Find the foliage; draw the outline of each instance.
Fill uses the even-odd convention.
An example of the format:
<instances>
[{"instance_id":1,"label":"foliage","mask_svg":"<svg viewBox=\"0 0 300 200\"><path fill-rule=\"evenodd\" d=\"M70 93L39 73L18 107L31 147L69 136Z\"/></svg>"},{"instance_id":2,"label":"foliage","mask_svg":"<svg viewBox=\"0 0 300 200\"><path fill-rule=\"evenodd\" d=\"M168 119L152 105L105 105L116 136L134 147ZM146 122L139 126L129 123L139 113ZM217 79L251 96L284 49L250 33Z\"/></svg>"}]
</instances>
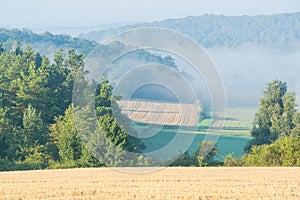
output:
<instances>
[{"instance_id":1,"label":"foliage","mask_svg":"<svg viewBox=\"0 0 300 200\"><path fill-rule=\"evenodd\" d=\"M33 32L27 29L20 30L16 29L12 29L8 30L9 29L0 28L0 41L3 43L0 46L0 53L2 48L8 51L18 48L15 47L21 47L30 45L36 50L43 54L51 55L60 48L68 50L74 49L78 52L86 55L92 50L96 47L97 43L86 39L72 37L67 35L54 35L48 32L40 34L33 33Z\"/></svg>"},{"instance_id":2,"label":"foliage","mask_svg":"<svg viewBox=\"0 0 300 200\"><path fill-rule=\"evenodd\" d=\"M69 108L65 111L64 116L60 116L55 118L55 124L52 125L50 129L52 133L51 134L53 138L54 142L58 148L59 160L64 163L78 160L81 156L82 146L79 135L77 133L72 114L72 108L70 105Z\"/></svg>"},{"instance_id":3,"label":"foliage","mask_svg":"<svg viewBox=\"0 0 300 200\"><path fill-rule=\"evenodd\" d=\"M117 122L115 117L112 112L112 102L115 109L119 109L114 101L112 94L112 87L104 77L101 81L97 86L95 97L95 107L98 125L99 125L99 129L92 129L88 130L89 133L87 138L84 139L87 147L91 151L92 155L98 159L100 163L104 164L108 166L131 166L137 164L137 158L131 156L126 152L130 152L134 153L139 152L144 149L144 145L139 139L128 134L123 126L120 126ZM127 118L120 113L122 112L117 112L117 116L125 120ZM87 122L83 122L89 127L93 127L87 124L89 120L84 120ZM143 158L141 161L142 162L146 161ZM80 115L85 115L84 112ZM90 109L87 106L86 109ZM79 127L85 127L82 125ZM85 117L88 119L88 116Z\"/></svg>"},{"instance_id":4,"label":"foliage","mask_svg":"<svg viewBox=\"0 0 300 200\"><path fill-rule=\"evenodd\" d=\"M9 167L12 162L15 166L10 169L35 169L102 166L105 164L117 166L121 163L128 165L137 165L148 164L152 161L142 156L138 158L127 158L128 162L123 162L124 156L123 151L140 152L146 147L138 138L127 134L127 130L116 122L111 106L115 104L115 109L120 110L112 96L112 87L105 78L99 83L93 83L96 87L94 108L90 108L86 105L85 109L92 109L96 110L98 124L100 129L92 135L78 135L77 129L72 112L79 108L73 108L71 104L75 79L80 73L82 77L81 81L83 89L88 84L84 77L85 72L83 71L84 61L84 54L77 54L75 50L70 50L66 53L61 48L54 53L53 63L45 56L35 52L31 47L22 48L23 41L27 40L30 35L32 41L37 37L47 38L56 42L57 37L50 34L37 35L30 32L14 30L8 31L1 28L0 39L7 41L0 45L0 153L0 159L7 161ZM137 55L143 59L155 60L162 63L164 58L157 56L151 56L148 52L140 51ZM24 39L11 45L11 50L7 51L8 38L21 37ZM102 50L108 51L115 51L120 46L112 44L108 46L101 46ZM98 149L103 143L105 147L105 153L103 157L97 155ZM174 67L172 58L166 58L165 62ZM83 109L81 115L87 117L88 122L92 120ZM119 112L118 116L125 121L129 120ZM81 127L87 131L91 124Z\"/></svg>"},{"instance_id":5,"label":"foliage","mask_svg":"<svg viewBox=\"0 0 300 200\"><path fill-rule=\"evenodd\" d=\"M24 145L30 147L37 145L42 145L46 143L47 139L47 134L48 130L41 117L41 113L37 113L36 109L34 109L30 103L28 107L25 111L23 117L23 130L22 132Z\"/></svg>"},{"instance_id":6,"label":"foliage","mask_svg":"<svg viewBox=\"0 0 300 200\"><path fill-rule=\"evenodd\" d=\"M197 157L198 162L198 166L202 167L203 166L208 166L215 165L214 158L214 156L216 156L218 152L216 145L213 142L209 141L207 142L201 142L199 145L199 149L195 152L193 154L194 157Z\"/></svg>"},{"instance_id":7,"label":"foliage","mask_svg":"<svg viewBox=\"0 0 300 200\"><path fill-rule=\"evenodd\" d=\"M192 155L187 151L185 152L178 158L172 163L171 162L170 166L186 166L184 167L191 166L198 166L198 163L197 156L193 156L193 153Z\"/></svg>"},{"instance_id":8,"label":"foliage","mask_svg":"<svg viewBox=\"0 0 300 200\"><path fill-rule=\"evenodd\" d=\"M235 158L234 155L234 153L232 153L228 154L228 155L224 157L224 166L229 167L236 167L241 165L241 160L239 158Z\"/></svg>"},{"instance_id":9,"label":"foliage","mask_svg":"<svg viewBox=\"0 0 300 200\"><path fill-rule=\"evenodd\" d=\"M101 41L106 38L115 34L124 32L124 31L137 28L148 27L160 27L178 31L194 39L205 48L210 48L222 46L227 47L236 47L250 44L274 48L280 51L294 51L300 48L299 32L300 20L300 13L290 13L288 14L284 14L252 16L228 16L207 14L200 16L191 16L179 19L170 19L156 22L136 24L117 28L105 29L98 31L94 31L83 35L83 37L97 41Z\"/></svg>"},{"instance_id":10,"label":"foliage","mask_svg":"<svg viewBox=\"0 0 300 200\"><path fill-rule=\"evenodd\" d=\"M67 59L60 49L55 55L55 63L51 64L48 58L35 52L29 47L24 51L16 46L16 50L10 52L4 51L0 53L0 121L0 159L5 160L9 163L13 163L16 165L11 169L42 169L48 167L50 163L58 160L58 148L51 138L48 127L58 118L57 116L62 115L71 102L71 96L74 83L74 78L77 73L83 66L83 56L75 53L73 50L68 52Z\"/></svg>"},{"instance_id":11,"label":"foliage","mask_svg":"<svg viewBox=\"0 0 300 200\"><path fill-rule=\"evenodd\" d=\"M260 102L260 108L255 118L253 128L251 134L254 138L253 140L249 142L246 148L246 153L241 160L233 160L232 156L225 157L225 164L230 166L233 161L237 161L238 165L247 166L300 166L300 138L299 136L300 132L299 128L300 126L299 119L300 113L296 111L295 94L287 92L287 83L278 80L272 81L274 82L269 83L267 88L264 92L264 96Z\"/></svg>"},{"instance_id":12,"label":"foliage","mask_svg":"<svg viewBox=\"0 0 300 200\"><path fill-rule=\"evenodd\" d=\"M296 166L300 167L300 137L298 136L289 136L291 137L286 137L278 140L273 143L268 145L256 146L252 147L252 149L251 153L247 154L242 158L242 162L244 166Z\"/></svg>"},{"instance_id":13,"label":"foliage","mask_svg":"<svg viewBox=\"0 0 300 200\"><path fill-rule=\"evenodd\" d=\"M264 95L260 102L260 106L258 111L255 117L252 130L250 135L255 138L249 142L245 149L248 153L250 151L252 146L256 145L269 144L271 143L280 137L288 136L294 134L294 130L297 126L295 120L297 117L295 98L295 93L291 93L287 92L287 84L279 80L276 80L269 83L266 90L264 91Z\"/></svg>"},{"instance_id":14,"label":"foliage","mask_svg":"<svg viewBox=\"0 0 300 200\"><path fill-rule=\"evenodd\" d=\"M177 160L173 162L170 166L200 166L198 167L211 166L221 165L224 163L214 160L214 158L217 154L218 151L216 146L210 141L206 142L202 141L204 142L199 143L199 147L195 152L191 154L188 152L187 151L182 154Z\"/></svg>"}]
</instances>

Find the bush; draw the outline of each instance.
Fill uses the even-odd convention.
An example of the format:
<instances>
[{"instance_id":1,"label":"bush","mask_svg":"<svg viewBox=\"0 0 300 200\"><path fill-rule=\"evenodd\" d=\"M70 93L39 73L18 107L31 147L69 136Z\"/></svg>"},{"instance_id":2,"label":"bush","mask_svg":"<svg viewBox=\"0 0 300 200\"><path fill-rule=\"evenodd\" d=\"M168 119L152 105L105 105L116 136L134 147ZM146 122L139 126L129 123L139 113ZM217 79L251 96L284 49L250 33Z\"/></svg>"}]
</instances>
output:
<instances>
[{"instance_id":1,"label":"bush","mask_svg":"<svg viewBox=\"0 0 300 200\"><path fill-rule=\"evenodd\" d=\"M224 156L224 166L229 167L236 167L241 165L241 160L238 158L234 158L234 153L232 153L228 154L225 158Z\"/></svg>"},{"instance_id":2,"label":"bush","mask_svg":"<svg viewBox=\"0 0 300 200\"><path fill-rule=\"evenodd\" d=\"M14 170L16 166L15 163L10 161L6 159L0 159L0 171L7 171Z\"/></svg>"},{"instance_id":3,"label":"bush","mask_svg":"<svg viewBox=\"0 0 300 200\"><path fill-rule=\"evenodd\" d=\"M300 137L298 136L290 136L292 137L287 137L277 140L273 143L269 145L255 146L252 148L252 152L246 155L242 158L243 165L246 166L295 166L299 167L300 165Z\"/></svg>"}]
</instances>

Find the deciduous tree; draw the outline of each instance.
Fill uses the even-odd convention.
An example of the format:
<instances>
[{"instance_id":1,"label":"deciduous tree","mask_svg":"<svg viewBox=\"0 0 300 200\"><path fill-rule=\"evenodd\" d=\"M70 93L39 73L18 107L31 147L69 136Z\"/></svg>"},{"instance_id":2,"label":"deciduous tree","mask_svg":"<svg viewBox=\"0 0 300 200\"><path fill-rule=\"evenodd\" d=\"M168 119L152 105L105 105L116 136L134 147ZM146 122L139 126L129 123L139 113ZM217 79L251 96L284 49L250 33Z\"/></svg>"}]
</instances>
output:
<instances>
[{"instance_id":1,"label":"deciduous tree","mask_svg":"<svg viewBox=\"0 0 300 200\"><path fill-rule=\"evenodd\" d=\"M267 85L267 89L264 91L263 96L260 101L260 106L258 111L256 114L251 133L251 136L255 138L249 142L245 149L247 153L250 151L252 146L256 145L269 144L273 142L280 137L291 135L296 126L295 120L297 113L295 107L296 107L295 100L295 93L287 92L287 84L279 80L276 80L271 82Z\"/></svg>"}]
</instances>

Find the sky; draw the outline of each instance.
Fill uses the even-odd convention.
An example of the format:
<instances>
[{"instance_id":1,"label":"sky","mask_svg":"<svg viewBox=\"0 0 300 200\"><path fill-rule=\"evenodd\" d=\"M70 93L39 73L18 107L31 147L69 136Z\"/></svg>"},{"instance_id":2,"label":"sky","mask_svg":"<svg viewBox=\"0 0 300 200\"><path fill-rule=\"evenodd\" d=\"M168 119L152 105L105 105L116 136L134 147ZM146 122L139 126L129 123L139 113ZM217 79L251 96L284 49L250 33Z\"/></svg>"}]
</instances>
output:
<instances>
[{"instance_id":1,"label":"sky","mask_svg":"<svg viewBox=\"0 0 300 200\"><path fill-rule=\"evenodd\" d=\"M35 0L2 0L0 9L0 27L35 28L56 27L69 26L74 27L91 26L100 23L121 23L151 21L173 18L179 18L193 15L198 16L204 14L243 15L247 15L270 14L288 12L300 12L300 0L109 0L105 1L101 0Z\"/></svg>"}]
</instances>

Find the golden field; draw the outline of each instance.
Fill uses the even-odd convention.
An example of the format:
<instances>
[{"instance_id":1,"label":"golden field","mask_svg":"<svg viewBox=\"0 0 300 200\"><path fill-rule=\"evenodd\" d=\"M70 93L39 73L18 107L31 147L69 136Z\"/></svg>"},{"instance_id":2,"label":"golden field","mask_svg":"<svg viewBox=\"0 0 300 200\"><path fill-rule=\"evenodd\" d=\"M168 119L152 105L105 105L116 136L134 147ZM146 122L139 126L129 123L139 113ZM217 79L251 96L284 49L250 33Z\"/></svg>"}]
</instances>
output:
<instances>
[{"instance_id":1,"label":"golden field","mask_svg":"<svg viewBox=\"0 0 300 200\"><path fill-rule=\"evenodd\" d=\"M118 104L123 114L127 115L131 120L138 122L156 124L178 125L185 126L194 126L198 125L199 115L202 110L201 108L193 104L176 103L172 103L149 101L136 101L132 100L130 101L117 101L117 105Z\"/></svg>"},{"instance_id":2,"label":"golden field","mask_svg":"<svg viewBox=\"0 0 300 200\"><path fill-rule=\"evenodd\" d=\"M219 199L300 199L300 168L221 168L164 168L146 173L126 173L119 170L106 168L90 169L47 170L37 171L0 172L0 200L17 199L59 199L63 200L68 199L129 199Z\"/></svg>"}]
</instances>

